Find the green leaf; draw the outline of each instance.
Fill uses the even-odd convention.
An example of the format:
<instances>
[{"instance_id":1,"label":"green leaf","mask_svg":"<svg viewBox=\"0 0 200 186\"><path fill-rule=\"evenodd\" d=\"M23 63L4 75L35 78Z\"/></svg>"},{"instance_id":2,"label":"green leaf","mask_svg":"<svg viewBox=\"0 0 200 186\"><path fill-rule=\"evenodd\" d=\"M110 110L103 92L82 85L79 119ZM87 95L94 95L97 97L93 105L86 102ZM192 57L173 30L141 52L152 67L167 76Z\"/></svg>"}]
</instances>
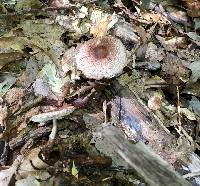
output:
<instances>
[{"instance_id":1,"label":"green leaf","mask_svg":"<svg viewBox=\"0 0 200 186\"><path fill-rule=\"evenodd\" d=\"M72 175L76 177L78 180L78 171L76 166L75 165L74 161L73 160L72 170L71 171Z\"/></svg>"}]
</instances>

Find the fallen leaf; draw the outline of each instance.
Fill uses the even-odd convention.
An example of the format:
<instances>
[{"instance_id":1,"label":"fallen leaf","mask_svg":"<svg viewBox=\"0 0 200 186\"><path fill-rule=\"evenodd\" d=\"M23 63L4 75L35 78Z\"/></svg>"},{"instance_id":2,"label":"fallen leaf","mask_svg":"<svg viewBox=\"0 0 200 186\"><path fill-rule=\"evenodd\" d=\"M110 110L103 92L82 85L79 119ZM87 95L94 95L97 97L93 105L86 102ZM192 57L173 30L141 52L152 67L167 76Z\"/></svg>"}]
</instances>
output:
<instances>
[{"instance_id":1,"label":"fallen leaf","mask_svg":"<svg viewBox=\"0 0 200 186\"><path fill-rule=\"evenodd\" d=\"M33 176L28 176L27 178L21 179L16 181L15 186L40 186L41 185L39 181Z\"/></svg>"},{"instance_id":2,"label":"fallen leaf","mask_svg":"<svg viewBox=\"0 0 200 186\"><path fill-rule=\"evenodd\" d=\"M0 137L1 139L4 131L5 131L6 127L6 119L8 112L7 111L7 107L2 105L1 103L0 106L0 130L1 128L0 133Z\"/></svg>"},{"instance_id":3,"label":"fallen leaf","mask_svg":"<svg viewBox=\"0 0 200 186\"><path fill-rule=\"evenodd\" d=\"M62 89L67 80L66 79L61 77L57 68L55 64L53 63L47 63L49 64L45 64L45 65L41 71L40 70L38 78L42 78L44 82L44 84L45 84L49 87L51 91L59 96L62 96L63 91Z\"/></svg>"},{"instance_id":4,"label":"fallen leaf","mask_svg":"<svg viewBox=\"0 0 200 186\"><path fill-rule=\"evenodd\" d=\"M36 148L30 150L28 155L23 159L23 161L18 169L18 171L19 175L23 178L25 178L32 175L32 176L36 175L41 171L40 169L44 169L48 167L49 165L43 161L42 160L39 155L39 154L41 151L40 147ZM36 166L38 169L35 169Z\"/></svg>"},{"instance_id":5,"label":"fallen leaf","mask_svg":"<svg viewBox=\"0 0 200 186\"><path fill-rule=\"evenodd\" d=\"M200 18L194 18L195 27L195 31L196 30L200 29Z\"/></svg>"},{"instance_id":6,"label":"fallen leaf","mask_svg":"<svg viewBox=\"0 0 200 186\"><path fill-rule=\"evenodd\" d=\"M192 41L198 45L199 47L200 45L200 36L195 32L187 32L189 33L185 33L192 39Z\"/></svg>"},{"instance_id":7,"label":"fallen leaf","mask_svg":"<svg viewBox=\"0 0 200 186\"><path fill-rule=\"evenodd\" d=\"M194 112L191 111L187 108L180 108L180 112L184 115L190 120L196 120L196 116L195 116Z\"/></svg>"},{"instance_id":8,"label":"fallen leaf","mask_svg":"<svg viewBox=\"0 0 200 186\"><path fill-rule=\"evenodd\" d=\"M3 97L8 91L12 85L16 82L16 78L9 74L5 74L1 75L0 90L0 97Z\"/></svg>"},{"instance_id":9,"label":"fallen leaf","mask_svg":"<svg viewBox=\"0 0 200 186\"><path fill-rule=\"evenodd\" d=\"M9 186L10 184L10 182L12 178L16 172L17 169L21 161L22 157L23 156L18 156L10 167L11 168L9 168L5 170L1 170L0 173L0 185L3 186Z\"/></svg>"},{"instance_id":10,"label":"fallen leaf","mask_svg":"<svg viewBox=\"0 0 200 186\"><path fill-rule=\"evenodd\" d=\"M14 35L12 31L10 33L3 35L5 36L0 37L0 52L3 53L17 52L21 52L22 54L24 47L25 43L23 41L23 37L17 36Z\"/></svg>"},{"instance_id":11,"label":"fallen leaf","mask_svg":"<svg viewBox=\"0 0 200 186\"><path fill-rule=\"evenodd\" d=\"M200 77L200 61L195 61L191 63L188 67L190 70L191 68L192 74L190 78L190 79L192 82L196 82Z\"/></svg>"},{"instance_id":12,"label":"fallen leaf","mask_svg":"<svg viewBox=\"0 0 200 186\"><path fill-rule=\"evenodd\" d=\"M10 64L8 63L12 62L22 59L22 53L16 52L13 52L9 53L0 53L0 69L7 64Z\"/></svg>"},{"instance_id":13,"label":"fallen leaf","mask_svg":"<svg viewBox=\"0 0 200 186\"><path fill-rule=\"evenodd\" d=\"M162 96L159 92L155 92L153 96L149 98L148 103L148 107L152 110L158 110L161 106L162 101L161 103Z\"/></svg>"},{"instance_id":14,"label":"fallen leaf","mask_svg":"<svg viewBox=\"0 0 200 186\"><path fill-rule=\"evenodd\" d=\"M25 93L24 89L15 87L11 89L6 93L6 95L4 97L4 101L6 102L9 107L9 111L12 113L15 113L18 109L19 111L19 109L22 104L22 98L24 97Z\"/></svg>"},{"instance_id":15,"label":"fallen leaf","mask_svg":"<svg viewBox=\"0 0 200 186\"><path fill-rule=\"evenodd\" d=\"M96 37L101 37L106 35L109 29L113 27L114 25L118 20L115 14L110 15L108 14L109 15L104 15L102 11L94 10L92 13L91 17L92 21L92 25L90 29L90 34L93 34L95 38Z\"/></svg>"},{"instance_id":16,"label":"fallen leaf","mask_svg":"<svg viewBox=\"0 0 200 186\"><path fill-rule=\"evenodd\" d=\"M192 98L189 102L190 108L191 106L193 110L199 117L200 115L200 103L199 99L198 99L194 96L192 96Z\"/></svg>"},{"instance_id":17,"label":"fallen leaf","mask_svg":"<svg viewBox=\"0 0 200 186\"><path fill-rule=\"evenodd\" d=\"M165 53L164 54L164 49L162 48L158 48L154 43L150 42L149 42L147 46L146 55L145 53L145 58L148 58L150 62L151 61L159 61L163 60Z\"/></svg>"},{"instance_id":18,"label":"fallen leaf","mask_svg":"<svg viewBox=\"0 0 200 186\"><path fill-rule=\"evenodd\" d=\"M38 8L42 6L42 3L38 0L17 0L16 7L17 10L25 10L33 8Z\"/></svg>"},{"instance_id":19,"label":"fallen leaf","mask_svg":"<svg viewBox=\"0 0 200 186\"><path fill-rule=\"evenodd\" d=\"M184 3L185 1L185 3L187 7L187 12L189 16L194 17L199 17L200 15L200 1L198 0L182 0Z\"/></svg>"}]
</instances>

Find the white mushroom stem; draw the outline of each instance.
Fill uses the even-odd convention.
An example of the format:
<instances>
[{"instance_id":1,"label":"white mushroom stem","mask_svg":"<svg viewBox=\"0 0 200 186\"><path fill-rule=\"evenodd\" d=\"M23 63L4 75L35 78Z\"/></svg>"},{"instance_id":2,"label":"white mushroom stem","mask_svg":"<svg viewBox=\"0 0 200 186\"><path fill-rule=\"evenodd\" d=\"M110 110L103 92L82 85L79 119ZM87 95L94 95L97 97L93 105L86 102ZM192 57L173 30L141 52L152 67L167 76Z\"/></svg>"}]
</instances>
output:
<instances>
[{"instance_id":1,"label":"white mushroom stem","mask_svg":"<svg viewBox=\"0 0 200 186\"><path fill-rule=\"evenodd\" d=\"M57 120L55 119L53 119L53 125L51 134L49 136L49 142L55 141L54 140L56 136L57 130Z\"/></svg>"}]
</instances>

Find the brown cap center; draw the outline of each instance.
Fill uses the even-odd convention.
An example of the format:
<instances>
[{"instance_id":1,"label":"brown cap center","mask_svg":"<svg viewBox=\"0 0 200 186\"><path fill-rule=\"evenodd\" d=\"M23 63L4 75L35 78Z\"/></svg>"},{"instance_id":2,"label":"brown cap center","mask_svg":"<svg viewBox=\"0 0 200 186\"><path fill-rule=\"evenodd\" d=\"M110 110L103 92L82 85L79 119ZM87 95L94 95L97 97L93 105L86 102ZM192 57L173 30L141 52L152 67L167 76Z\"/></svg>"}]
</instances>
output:
<instances>
[{"instance_id":1,"label":"brown cap center","mask_svg":"<svg viewBox=\"0 0 200 186\"><path fill-rule=\"evenodd\" d=\"M93 54L96 59L102 59L107 57L109 53L109 52L107 47L102 45L97 45L99 46L94 47L92 51Z\"/></svg>"}]
</instances>

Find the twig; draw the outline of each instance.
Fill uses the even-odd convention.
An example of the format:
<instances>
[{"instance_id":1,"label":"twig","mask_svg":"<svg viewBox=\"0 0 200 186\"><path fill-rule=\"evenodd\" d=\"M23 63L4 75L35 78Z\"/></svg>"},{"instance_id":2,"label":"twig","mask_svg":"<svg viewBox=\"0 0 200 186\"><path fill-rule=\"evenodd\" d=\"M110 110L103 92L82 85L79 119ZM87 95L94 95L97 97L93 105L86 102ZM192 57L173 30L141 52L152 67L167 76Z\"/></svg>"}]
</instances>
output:
<instances>
[{"instance_id":1,"label":"twig","mask_svg":"<svg viewBox=\"0 0 200 186\"><path fill-rule=\"evenodd\" d=\"M184 136L188 139L191 144L191 145L193 148L194 150L195 148L195 143L193 139L185 130L181 125L180 128L180 129Z\"/></svg>"},{"instance_id":2,"label":"twig","mask_svg":"<svg viewBox=\"0 0 200 186\"><path fill-rule=\"evenodd\" d=\"M107 123L107 102L106 99L103 103L103 107L104 119L104 123Z\"/></svg>"},{"instance_id":3,"label":"twig","mask_svg":"<svg viewBox=\"0 0 200 186\"><path fill-rule=\"evenodd\" d=\"M111 177L109 177L104 178L100 181L104 182L112 179L113 177L109 176Z\"/></svg>"},{"instance_id":4,"label":"twig","mask_svg":"<svg viewBox=\"0 0 200 186\"><path fill-rule=\"evenodd\" d=\"M176 85L177 95L177 120L178 124L177 129L175 126L175 128L180 135L181 133L182 131L182 133L190 142L193 147L196 146L193 144L195 144L192 138L184 129L181 125L181 120L180 105L180 94L179 87L180 86Z\"/></svg>"},{"instance_id":5,"label":"twig","mask_svg":"<svg viewBox=\"0 0 200 186\"><path fill-rule=\"evenodd\" d=\"M180 86L176 85L177 95L177 113L178 127L178 131L180 134L181 130L181 120L180 107L180 96L179 87Z\"/></svg>"},{"instance_id":6,"label":"twig","mask_svg":"<svg viewBox=\"0 0 200 186\"><path fill-rule=\"evenodd\" d=\"M132 2L133 2L138 6L140 6L140 2L136 1L137 0L132 0Z\"/></svg>"}]
</instances>

